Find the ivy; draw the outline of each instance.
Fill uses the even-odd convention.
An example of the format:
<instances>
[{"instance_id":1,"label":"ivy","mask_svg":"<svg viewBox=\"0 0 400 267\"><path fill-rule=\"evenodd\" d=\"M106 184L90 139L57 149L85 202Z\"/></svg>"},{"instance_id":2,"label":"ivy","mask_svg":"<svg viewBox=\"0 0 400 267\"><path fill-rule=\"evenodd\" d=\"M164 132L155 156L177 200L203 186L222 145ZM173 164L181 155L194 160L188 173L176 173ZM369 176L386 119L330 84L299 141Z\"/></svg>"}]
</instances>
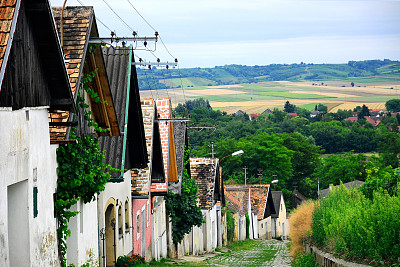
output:
<instances>
[{"instance_id":1,"label":"ivy","mask_svg":"<svg viewBox=\"0 0 400 267\"><path fill-rule=\"evenodd\" d=\"M197 194L198 186L195 180L189 176L187 171L184 167L183 170L181 191L181 195L174 194L170 190L168 196L165 197L166 203L166 211L171 220L172 224L172 231L173 243L177 244L183 240L185 234L189 234L193 226L201 226L204 221L201 209L198 205ZM184 166L188 165L190 151L189 149L185 150Z\"/></svg>"},{"instance_id":2,"label":"ivy","mask_svg":"<svg viewBox=\"0 0 400 267\"><path fill-rule=\"evenodd\" d=\"M86 103L78 90L77 106L85 121L94 129L96 134L92 135L82 134L78 137L76 128L71 129L70 138L77 142L66 145L61 145L57 150L57 159L58 165L57 172L58 176L57 185L57 191L54 206L58 222L57 236L59 243L59 254L61 262L61 266L66 266L66 257L67 247L66 238L72 234L68 227L68 223L70 219L80 213L76 211L70 211L71 207L81 199L85 204L95 200L97 194L105 190L105 185L109 180L111 176L109 171L121 172L121 170L116 169L103 162L104 157L103 153L100 149L97 134L105 132L109 129L101 129L91 116L91 111L87 110L90 106ZM97 70L84 75L81 82L80 91L85 91L96 103L101 100L89 85L93 80L96 74Z\"/></svg>"}]
</instances>

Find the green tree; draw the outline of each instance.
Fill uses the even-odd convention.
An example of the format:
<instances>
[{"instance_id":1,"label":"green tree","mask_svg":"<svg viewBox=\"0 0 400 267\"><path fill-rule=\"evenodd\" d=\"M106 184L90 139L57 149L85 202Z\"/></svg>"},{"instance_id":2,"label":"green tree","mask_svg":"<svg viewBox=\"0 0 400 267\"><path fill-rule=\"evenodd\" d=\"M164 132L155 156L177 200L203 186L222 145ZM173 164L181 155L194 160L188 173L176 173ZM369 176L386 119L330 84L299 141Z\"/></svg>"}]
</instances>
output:
<instances>
[{"instance_id":1,"label":"green tree","mask_svg":"<svg viewBox=\"0 0 400 267\"><path fill-rule=\"evenodd\" d=\"M343 155L339 154L331 155L327 158L322 160L322 164L318 169L315 175L320 178L320 188L327 188L331 184L337 185L341 182L345 183L350 181L359 180L364 181L366 177L366 169L367 165L366 156L362 154L356 154L349 152Z\"/></svg>"},{"instance_id":2,"label":"green tree","mask_svg":"<svg viewBox=\"0 0 400 267\"><path fill-rule=\"evenodd\" d=\"M290 104L289 100L288 102L287 100L284 106L284 111L288 113L292 113L296 111L295 110L296 106L294 104Z\"/></svg>"},{"instance_id":3,"label":"green tree","mask_svg":"<svg viewBox=\"0 0 400 267\"><path fill-rule=\"evenodd\" d=\"M390 99L392 100L388 100L385 104L387 110L393 112L399 112L400 110L400 99Z\"/></svg>"},{"instance_id":4,"label":"green tree","mask_svg":"<svg viewBox=\"0 0 400 267\"><path fill-rule=\"evenodd\" d=\"M382 135L381 140L378 145L378 149L379 153L382 158L383 162L386 166L390 165L394 168L398 168L399 166L400 143L400 137L397 133L391 132L387 132Z\"/></svg>"}]
</instances>

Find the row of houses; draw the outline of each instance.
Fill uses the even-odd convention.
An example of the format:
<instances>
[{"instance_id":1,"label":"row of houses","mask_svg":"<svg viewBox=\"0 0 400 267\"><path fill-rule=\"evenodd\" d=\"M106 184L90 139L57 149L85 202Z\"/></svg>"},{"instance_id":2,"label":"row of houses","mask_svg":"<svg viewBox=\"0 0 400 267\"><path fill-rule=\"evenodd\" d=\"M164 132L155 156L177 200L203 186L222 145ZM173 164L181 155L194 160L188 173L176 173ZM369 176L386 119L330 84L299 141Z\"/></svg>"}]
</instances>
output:
<instances>
[{"instance_id":1,"label":"row of houses","mask_svg":"<svg viewBox=\"0 0 400 267\"><path fill-rule=\"evenodd\" d=\"M227 202L227 206L233 214L234 222L234 230L233 241L244 240L247 238L254 239L267 239L276 238L287 239L289 232L289 227L287 217L287 211L282 191L271 191L270 184L261 184L259 185L229 185L225 186L225 195Z\"/></svg>"},{"instance_id":2,"label":"row of houses","mask_svg":"<svg viewBox=\"0 0 400 267\"><path fill-rule=\"evenodd\" d=\"M225 196L232 197L229 186L224 188L219 159L193 158L185 165L184 152L188 144L186 121L171 118L171 99L140 99L136 70L133 64L135 60L133 47L104 47L92 44L91 38L99 36L93 7L83 7L52 8L47 0L9 0L0 2L0 177L0 266L57 266L61 265L57 231L59 224L54 206L57 190L58 173L57 148L76 142L71 136L72 127L76 127L77 135L98 135L85 119L84 107L75 104L79 98L90 108L92 120L105 130L98 137L100 149L104 152L104 162L123 172L113 172L104 190L88 203L81 200L70 209L79 213L67 223L72 234L67 238L67 261L77 266L88 263L94 266L114 266L118 256L140 254L148 260L211 252L225 244L227 239L226 216L222 210L226 203ZM198 197L204 220L202 226L196 227L177 245L172 242L172 226L166 212L165 196L171 191L180 195L184 169L196 180L199 186ZM285 207L277 208L271 199L275 193L266 186L243 188L248 191L245 205L242 199L238 199L238 219L243 227L243 210L249 214L252 222L250 238L266 238L286 235L287 230L279 230L285 219L278 221L279 227L274 226L274 209L286 215ZM95 100L84 88L88 84L96 95ZM237 239L242 240L243 232L238 230ZM236 201L228 201L229 206Z\"/></svg>"},{"instance_id":3,"label":"row of houses","mask_svg":"<svg viewBox=\"0 0 400 267\"><path fill-rule=\"evenodd\" d=\"M133 48L115 47L103 47L91 44L91 37L99 37L93 7L81 7L51 8L47 0L9 0L0 2L0 84L0 191L0 266L57 266L61 264L57 232L58 225L54 205L57 189L57 147L77 142L71 138L71 127L76 127L77 134L97 135L84 118L85 110L75 104L79 97L89 106L92 119L105 130L99 137L99 145L104 154L104 162L124 171L113 173L105 188L93 201L86 203L81 200L70 210L80 212L67 223L72 234L67 238L67 261L78 266L88 263L95 266L114 266L118 256L140 254L148 260L169 256L174 257L189 253L198 254L212 251L223 244L226 237L226 228L221 208L224 204L223 186L218 159L191 159L190 164L184 165L184 152L187 141L186 122L171 119L171 99L140 99L133 52ZM172 241L172 228L166 213L165 198L169 191L179 194L184 167L200 185L199 200L205 222L201 227L194 227L181 243L175 246ZM93 99L82 87L87 83L99 99Z\"/></svg>"}]
</instances>

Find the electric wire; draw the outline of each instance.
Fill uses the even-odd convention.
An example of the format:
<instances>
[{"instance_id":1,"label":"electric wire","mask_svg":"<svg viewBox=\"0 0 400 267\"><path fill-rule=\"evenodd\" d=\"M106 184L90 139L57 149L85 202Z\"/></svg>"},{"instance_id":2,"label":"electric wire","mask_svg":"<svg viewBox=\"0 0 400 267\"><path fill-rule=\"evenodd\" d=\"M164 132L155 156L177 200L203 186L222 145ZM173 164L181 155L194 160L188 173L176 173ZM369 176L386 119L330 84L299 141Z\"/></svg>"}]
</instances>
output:
<instances>
[{"instance_id":1,"label":"electric wire","mask_svg":"<svg viewBox=\"0 0 400 267\"><path fill-rule=\"evenodd\" d=\"M108 3L106 0L102 0L109 8L119 19L123 24L133 32L135 31L120 17L113 9Z\"/></svg>"},{"instance_id":2,"label":"electric wire","mask_svg":"<svg viewBox=\"0 0 400 267\"><path fill-rule=\"evenodd\" d=\"M96 20L101 24L107 29L111 32L113 31L104 23L97 17L96 16ZM77 1L81 6L85 6L81 0L77 0Z\"/></svg>"}]
</instances>

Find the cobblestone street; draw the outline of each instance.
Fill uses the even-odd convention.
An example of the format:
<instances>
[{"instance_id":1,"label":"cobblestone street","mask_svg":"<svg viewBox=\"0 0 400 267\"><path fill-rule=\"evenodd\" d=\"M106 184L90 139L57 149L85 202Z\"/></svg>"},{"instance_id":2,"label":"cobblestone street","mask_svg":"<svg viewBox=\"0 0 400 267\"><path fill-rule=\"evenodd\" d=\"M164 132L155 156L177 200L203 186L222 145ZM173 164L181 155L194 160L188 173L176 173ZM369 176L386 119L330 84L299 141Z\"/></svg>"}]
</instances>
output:
<instances>
[{"instance_id":1,"label":"cobblestone street","mask_svg":"<svg viewBox=\"0 0 400 267\"><path fill-rule=\"evenodd\" d=\"M250 250L242 251L237 251L227 252L206 260L207 265L214 266L283 266L290 266L290 257L288 253L287 245L287 241L279 241L265 240L263 241L259 241L259 244L255 246Z\"/></svg>"},{"instance_id":2,"label":"cobblestone street","mask_svg":"<svg viewBox=\"0 0 400 267\"><path fill-rule=\"evenodd\" d=\"M217 266L221 267L235 266L237 267L248 266L283 267L290 267L290 258L287 246L289 241L263 240L255 240L255 245L249 249L245 250L230 251L219 253L218 251L216 256L209 255L205 255L198 257L185 257L184 262L180 261L177 265L190 266Z\"/></svg>"}]
</instances>

